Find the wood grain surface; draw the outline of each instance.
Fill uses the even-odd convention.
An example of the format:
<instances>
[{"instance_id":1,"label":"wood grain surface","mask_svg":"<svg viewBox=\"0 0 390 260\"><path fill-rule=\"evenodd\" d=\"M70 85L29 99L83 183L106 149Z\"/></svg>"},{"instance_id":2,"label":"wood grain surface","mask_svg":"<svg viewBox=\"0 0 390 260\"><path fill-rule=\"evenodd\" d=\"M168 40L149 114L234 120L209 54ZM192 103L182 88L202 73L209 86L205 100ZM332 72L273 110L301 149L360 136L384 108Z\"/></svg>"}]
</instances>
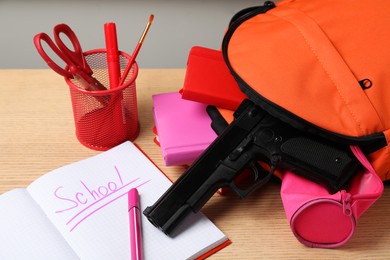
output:
<instances>
[{"instance_id":1,"label":"wood grain surface","mask_svg":"<svg viewBox=\"0 0 390 260\"><path fill-rule=\"evenodd\" d=\"M49 171L94 155L101 152L89 149L80 144L76 138L69 89L63 78L50 70L0 70L0 194L18 187L25 187L40 176ZM279 193L280 183L274 182L243 200L233 195L215 195L202 210L231 240L232 244L209 258L212 259L390 259L390 200L389 187L385 187L383 196L358 220L357 230L351 240L345 245L337 249L316 249L305 247L296 240L289 227L283 208ZM173 167L164 166L160 149L153 141L152 95L178 90L183 86L185 69L141 69L137 81L137 96L141 131L135 142L174 182L186 168L181 166Z\"/></svg>"}]
</instances>

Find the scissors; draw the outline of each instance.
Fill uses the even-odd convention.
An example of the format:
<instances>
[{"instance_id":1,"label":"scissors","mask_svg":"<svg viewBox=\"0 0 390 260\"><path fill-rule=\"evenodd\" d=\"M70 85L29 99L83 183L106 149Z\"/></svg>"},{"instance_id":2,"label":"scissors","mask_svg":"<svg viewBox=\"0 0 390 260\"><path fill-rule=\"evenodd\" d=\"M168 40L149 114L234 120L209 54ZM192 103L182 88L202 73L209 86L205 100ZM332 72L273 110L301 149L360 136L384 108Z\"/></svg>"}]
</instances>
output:
<instances>
[{"instance_id":1,"label":"scissors","mask_svg":"<svg viewBox=\"0 0 390 260\"><path fill-rule=\"evenodd\" d=\"M92 76L93 72L85 60L79 41L75 34L67 24L58 24L53 28L55 42L45 33L40 33L34 36L34 44L38 52L51 69L63 76L69 78L74 78L78 80L82 83L82 87L86 90L92 91L99 90L107 90L97 79ZM64 61L67 66L64 68L60 66L52 60L42 47L42 42L45 42L60 59ZM74 50L69 49L60 38L61 32L68 38L72 45Z\"/></svg>"}]
</instances>

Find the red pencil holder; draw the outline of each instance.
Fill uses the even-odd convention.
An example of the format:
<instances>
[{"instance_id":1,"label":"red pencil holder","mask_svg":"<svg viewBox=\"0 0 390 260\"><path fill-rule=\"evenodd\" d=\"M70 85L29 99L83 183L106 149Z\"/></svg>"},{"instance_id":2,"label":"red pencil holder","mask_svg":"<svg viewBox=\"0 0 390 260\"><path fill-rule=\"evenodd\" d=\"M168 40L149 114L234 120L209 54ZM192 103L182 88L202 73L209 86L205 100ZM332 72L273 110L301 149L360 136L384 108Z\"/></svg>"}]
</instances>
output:
<instances>
[{"instance_id":1,"label":"red pencil holder","mask_svg":"<svg viewBox=\"0 0 390 260\"><path fill-rule=\"evenodd\" d=\"M92 91L86 90L82 86L86 83L76 78L65 78L66 82L69 86L74 116L76 135L79 141L87 147L96 150L107 150L127 140L133 141L138 136L139 130L136 90L136 79L138 72L138 65L134 63L123 85L112 89ZM97 79L102 85L109 86L108 68L105 49L98 49L89 51L84 53L87 62L93 72L93 77ZM122 74L126 67L130 56L124 52L120 52L120 65Z\"/></svg>"}]
</instances>

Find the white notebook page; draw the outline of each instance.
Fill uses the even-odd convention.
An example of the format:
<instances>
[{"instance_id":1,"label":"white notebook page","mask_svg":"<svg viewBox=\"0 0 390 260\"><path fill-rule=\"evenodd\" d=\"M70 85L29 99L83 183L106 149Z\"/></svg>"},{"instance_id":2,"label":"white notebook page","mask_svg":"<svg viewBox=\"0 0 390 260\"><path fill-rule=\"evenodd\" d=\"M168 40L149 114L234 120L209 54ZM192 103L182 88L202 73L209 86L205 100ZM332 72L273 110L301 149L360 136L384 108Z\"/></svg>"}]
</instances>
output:
<instances>
[{"instance_id":1,"label":"white notebook page","mask_svg":"<svg viewBox=\"0 0 390 260\"><path fill-rule=\"evenodd\" d=\"M46 259L50 255L52 259L67 260L78 259L78 257L61 235L54 227L47 218L36 203L30 196L25 189L15 189L0 196L0 259L22 259Z\"/></svg>"},{"instance_id":2,"label":"white notebook page","mask_svg":"<svg viewBox=\"0 0 390 260\"><path fill-rule=\"evenodd\" d=\"M130 244L127 205L127 192L134 187L138 188L140 196L142 210L151 205L164 193L171 183L132 143L127 142L108 151L82 161L62 167L47 174L38 179L27 188L29 192L64 238L81 259L129 259ZM203 254L221 243L227 239L223 233L202 214L196 214L189 218L181 225L184 231L172 239L156 228L142 215L144 259L159 259L163 256L169 259L184 259Z\"/></svg>"}]
</instances>

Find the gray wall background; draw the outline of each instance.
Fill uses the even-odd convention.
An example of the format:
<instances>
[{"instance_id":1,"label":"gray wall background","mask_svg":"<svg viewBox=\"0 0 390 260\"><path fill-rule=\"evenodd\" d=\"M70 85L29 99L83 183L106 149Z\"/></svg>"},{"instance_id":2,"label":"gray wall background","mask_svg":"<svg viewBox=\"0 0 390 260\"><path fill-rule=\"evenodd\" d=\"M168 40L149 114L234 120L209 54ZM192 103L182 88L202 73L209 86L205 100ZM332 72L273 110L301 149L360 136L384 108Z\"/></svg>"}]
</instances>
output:
<instances>
[{"instance_id":1,"label":"gray wall background","mask_svg":"<svg viewBox=\"0 0 390 260\"><path fill-rule=\"evenodd\" d=\"M52 28L58 23L66 23L74 30L84 51L99 48L105 48L104 33L104 22L115 22L117 27L118 41L121 50L131 54L137 43L151 14L155 15L152 25L137 59L139 66L146 68L181 68L185 67L189 51L192 46L198 45L215 49L220 48L224 32L231 18L237 11L250 6L261 5L265 1L247 0L192 0L92 0L0 0L0 28L1 34L0 47L0 69L11 69L48 68L37 52L33 44L33 36L40 32L45 32L52 37Z\"/></svg>"}]
</instances>

